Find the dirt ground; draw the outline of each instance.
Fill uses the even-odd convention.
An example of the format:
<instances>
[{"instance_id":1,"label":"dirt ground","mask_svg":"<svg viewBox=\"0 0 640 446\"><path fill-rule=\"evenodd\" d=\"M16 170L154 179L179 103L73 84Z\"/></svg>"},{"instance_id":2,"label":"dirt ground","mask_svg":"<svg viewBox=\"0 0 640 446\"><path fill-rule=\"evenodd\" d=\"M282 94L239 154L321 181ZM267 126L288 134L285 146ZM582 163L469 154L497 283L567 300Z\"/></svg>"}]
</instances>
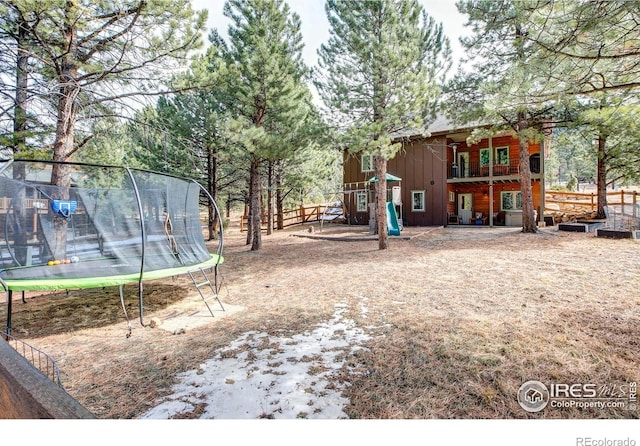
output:
<instances>
[{"instance_id":1,"label":"dirt ground","mask_svg":"<svg viewBox=\"0 0 640 446\"><path fill-rule=\"evenodd\" d=\"M137 418L158 404L182 372L193 370L247 332L255 331L283 337L304 333L331 319L337 305L344 306L346 314L368 337L365 347L347 355L345 366L332 376L347 401L343 409L349 418L379 419L526 418L638 418L640 411L629 404L630 390L640 379L640 242L599 238L592 233L559 232L556 227L542 228L538 234L522 234L518 228L457 227L443 228L405 228L402 239L391 239L389 251L379 251L377 240L361 240L367 229L335 225L291 228L263 238L263 250L251 252L236 224L226 230L220 299L227 312L212 302L213 319L186 277L145 284L144 320L160 323L155 329L138 322L137 286L127 286L127 310L133 326L130 337L116 289L80 290L59 293L27 294L27 303L14 302L13 335L53 356L60 368L64 389L99 418L120 419ZM600 398L626 402L623 407L549 407L533 414L522 409L517 400L518 388L529 379L545 383L596 384ZM204 409L183 415L195 419Z\"/></svg>"}]
</instances>

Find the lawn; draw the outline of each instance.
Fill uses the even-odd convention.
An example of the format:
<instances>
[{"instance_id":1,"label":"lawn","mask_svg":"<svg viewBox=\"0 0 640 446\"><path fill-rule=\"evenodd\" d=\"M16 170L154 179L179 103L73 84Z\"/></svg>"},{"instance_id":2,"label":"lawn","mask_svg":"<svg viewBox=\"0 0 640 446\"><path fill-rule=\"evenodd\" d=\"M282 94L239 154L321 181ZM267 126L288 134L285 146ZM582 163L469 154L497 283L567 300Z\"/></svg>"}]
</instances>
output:
<instances>
[{"instance_id":1,"label":"lawn","mask_svg":"<svg viewBox=\"0 0 640 446\"><path fill-rule=\"evenodd\" d=\"M640 244L636 241L599 238L592 233L559 232L555 227L542 228L538 234L523 234L516 228L404 228L405 239L392 239L388 251L379 251L375 240L352 240L364 229L337 225L291 228L263 238L264 248L258 252L249 252L244 235L234 225L226 232L221 297L226 312L217 307L214 318L201 311L205 306L184 277L145 285L145 318L158 326L142 327L137 320L137 287L127 287L127 305L133 328L130 338L116 290L82 290L42 295L28 294L26 305L16 301L12 334L49 353L59 364L65 389L98 418L339 418L392 419L638 418L640 412L629 403L630 392L639 380L640 336ZM516 398L521 384L534 379L552 389L574 384L571 397L537 412L524 411ZM596 389L598 398L591 398L590 389Z\"/></svg>"}]
</instances>

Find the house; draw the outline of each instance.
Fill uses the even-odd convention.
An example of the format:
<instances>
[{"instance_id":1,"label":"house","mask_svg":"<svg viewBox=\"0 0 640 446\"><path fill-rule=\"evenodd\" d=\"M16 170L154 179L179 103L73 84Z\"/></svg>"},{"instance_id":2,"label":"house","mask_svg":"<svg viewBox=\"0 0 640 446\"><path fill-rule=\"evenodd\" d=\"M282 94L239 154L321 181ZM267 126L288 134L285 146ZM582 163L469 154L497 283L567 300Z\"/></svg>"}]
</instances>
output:
<instances>
[{"instance_id":1,"label":"house","mask_svg":"<svg viewBox=\"0 0 640 446\"><path fill-rule=\"evenodd\" d=\"M387 170L392 179L388 184L388 201L394 201L403 226L435 226L455 224L470 225L495 225L522 226L522 198L520 185L518 140L512 131L483 139L477 143L467 145L467 139L474 128L455 128L445 118L440 118L429 127L430 136L426 138L418 134L411 134L397 138L404 145L394 158L388 161ZM343 165L344 201L347 211L349 224L368 224L375 199L373 156L364 154L350 155L345 151ZM544 207L544 163L540 153L548 151L548 141L529 144L533 202L536 219L540 221Z\"/></svg>"}]
</instances>

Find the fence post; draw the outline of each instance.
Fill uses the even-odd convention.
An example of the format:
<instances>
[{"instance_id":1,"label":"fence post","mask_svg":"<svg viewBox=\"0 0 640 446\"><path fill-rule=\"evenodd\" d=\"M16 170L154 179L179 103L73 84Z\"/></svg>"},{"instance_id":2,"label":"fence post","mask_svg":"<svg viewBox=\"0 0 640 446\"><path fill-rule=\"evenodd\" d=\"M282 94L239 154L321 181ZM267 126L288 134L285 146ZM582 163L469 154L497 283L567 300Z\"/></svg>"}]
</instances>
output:
<instances>
[{"instance_id":1,"label":"fence post","mask_svg":"<svg viewBox=\"0 0 640 446\"><path fill-rule=\"evenodd\" d=\"M302 223L305 223L306 219L305 214L305 207L302 205L301 204L300 211L300 212Z\"/></svg>"},{"instance_id":2,"label":"fence post","mask_svg":"<svg viewBox=\"0 0 640 446\"><path fill-rule=\"evenodd\" d=\"M595 210L594 201L595 194L593 193L590 194L591 207L591 211L593 211Z\"/></svg>"}]
</instances>

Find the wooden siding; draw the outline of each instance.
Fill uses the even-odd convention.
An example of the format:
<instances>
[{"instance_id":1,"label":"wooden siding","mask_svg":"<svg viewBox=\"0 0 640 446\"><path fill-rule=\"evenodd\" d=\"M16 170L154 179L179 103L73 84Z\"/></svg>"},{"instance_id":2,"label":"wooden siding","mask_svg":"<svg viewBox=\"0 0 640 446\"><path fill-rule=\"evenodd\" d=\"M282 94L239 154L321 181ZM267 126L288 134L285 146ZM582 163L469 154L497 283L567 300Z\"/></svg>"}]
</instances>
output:
<instances>
[{"instance_id":1,"label":"wooden siding","mask_svg":"<svg viewBox=\"0 0 640 446\"><path fill-rule=\"evenodd\" d=\"M508 136L494 137L491 145L495 151L496 148L503 147L509 147L509 159L511 163L517 165L519 162L519 143L517 138L507 135ZM484 139L476 144L468 145L463 142L458 146L457 153L465 152L469 152L470 163L480 163L480 150L489 148L489 139ZM540 144L536 143L529 144L530 155L536 154L540 154ZM453 150L447 150L447 163L450 164L453 162ZM496 163L495 158L493 163Z\"/></svg>"},{"instance_id":2,"label":"wooden siding","mask_svg":"<svg viewBox=\"0 0 640 446\"><path fill-rule=\"evenodd\" d=\"M456 196L460 193L472 193L472 213L482 212L487 217L490 213L490 197L488 184L464 184L449 185L449 191L453 192ZM493 210L494 214L501 211L501 192L506 191L520 191L520 182L510 182L508 183L493 184ZM540 181L532 181L532 195L534 208L538 213L538 220L541 220L541 196ZM454 214L457 212L457 201L448 202L447 211Z\"/></svg>"},{"instance_id":3,"label":"wooden siding","mask_svg":"<svg viewBox=\"0 0 640 446\"><path fill-rule=\"evenodd\" d=\"M449 147L453 141L443 136L407 142L394 158L388 161L387 172L401 178L401 193L403 205L403 223L408 226L438 226L447 224L447 213L457 213L457 198L459 193L472 193L473 213L481 212L487 216L490 214L490 190L488 172L484 178L456 178L448 182L448 176L454 159L453 150ZM521 190L517 173L519 162L519 152L518 141L512 134L483 140L476 144L468 145L464 142L458 143L457 154L468 152L470 166L480 166L480 149L509 147L509 168L497 174L493 182L493 214L501 211L501 192ZM344 162L344 176L345 190L367 190L368 202L372 202L374 198L374 187L366 182L375 175L373 171L361 172L360 155L350 156L345 153ZM356 212L355 195L346 193L344 198L350 224L368 224L369 212ZM425 191L425 212L415 212L411 210L412 191ZM538 219L542 217L540 179L534 179L532 186L534 207L538 212ZM533 143L529 145L530 155L540 154L540 144ZM388 183L389 190L398 183ZM494 157L494 166L498 162ZM452 194L454 201L449 201Z\"/></svg>"},{"instance_id":4,"label":"wooden siding","mask_svg":"<svg viewBox=\"0 0 640 446\"><path fill-rule=\"evenodd\" d=\"M519 157L519 143L518 139L510 135L495 137L490 141L485 139L476 144L468 145L463 142L458 146L457 153L469 152L469 164L476 167L480 165L480 153L481 149L493 148L494 152L493 160L495 166L500 165L495 158L495 148L508 147L510 171L502 173L497 166L493 168L496 175L510 175L509 179L505 180L501 177L497 176L493 184L493 212L494 216L501 211L501 191L517 191L521 190L518 173ZM486 216L490 215L491 206L490 199L490 185L486 177L479 181L448 183L448 192L452 192L454 201L449 201L449 193L447 199L447 212L457 214L457 198L459 193L472 193L472 210L473 214L481 212ZM532 195L534 208L538 213L538 220L542 219L541 183L539 179L533 179L532 184ZM530 143L529 147L530 155L541 154L540 143ZM454 160L453 151L449 150L447 154L447 165L451 166ZM488 175L488 170L482 176Z\"/></svg>"},{"instance_id":5,"label":"wooden siding","mask_svg":"<svg viewBox=\"0 0 640 446\"><path fill-rule=\"evenodd\" d=\"M389 160L387 166L388 173L401 178L401 197L403 205L403 223L408 226L429 226L445 224L446 218L446 138L437 138L423 139L406 143L393 159ZM350 156L345 154L344 163L344 177L345 189L363 188L367 187L366 181L374 176L374 172L361 172L360 155ZM368 213L355 213L355 200L345 195L345 203L351 216L350 223L368 224ZM425 212L412 212L411 207L411 191L425 191ZM390 181L387 185L389 190L399 184ZM373 186L369 193L369 201L373 200Z\"/></svg>"}]
</instances>

